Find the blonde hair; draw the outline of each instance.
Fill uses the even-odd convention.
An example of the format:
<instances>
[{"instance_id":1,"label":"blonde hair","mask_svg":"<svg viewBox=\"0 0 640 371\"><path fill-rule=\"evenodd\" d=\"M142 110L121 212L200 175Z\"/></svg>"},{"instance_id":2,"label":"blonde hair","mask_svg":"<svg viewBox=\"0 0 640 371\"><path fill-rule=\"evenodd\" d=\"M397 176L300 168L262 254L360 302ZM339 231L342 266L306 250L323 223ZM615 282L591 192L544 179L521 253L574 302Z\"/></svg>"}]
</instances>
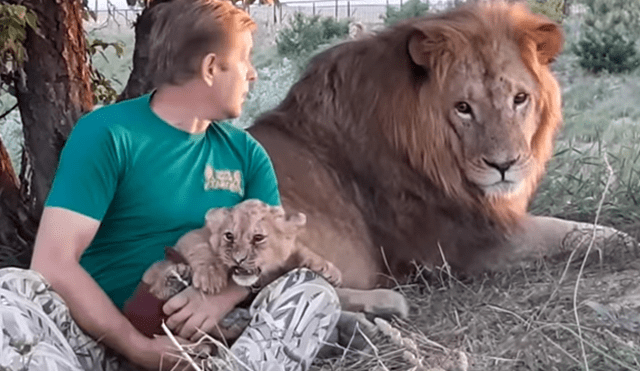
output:
<instances>
[{"instance_id":1,"label":"blonde hair","mask_svg":"<svg viewBox=\"0 0 640 371\"><path fill-rule=\"evenodd\" d=\"M178 85L196 76L203 58L210 52L222 53L229 44L230 36L239 32L255 30L256 24L246 12L234 6L230 1L222 0L174 0L153 6L149 11L153 21L149 36L150 41L149 54L149 63L155 88L167 84Z\"/></svg>"}]
</instances>

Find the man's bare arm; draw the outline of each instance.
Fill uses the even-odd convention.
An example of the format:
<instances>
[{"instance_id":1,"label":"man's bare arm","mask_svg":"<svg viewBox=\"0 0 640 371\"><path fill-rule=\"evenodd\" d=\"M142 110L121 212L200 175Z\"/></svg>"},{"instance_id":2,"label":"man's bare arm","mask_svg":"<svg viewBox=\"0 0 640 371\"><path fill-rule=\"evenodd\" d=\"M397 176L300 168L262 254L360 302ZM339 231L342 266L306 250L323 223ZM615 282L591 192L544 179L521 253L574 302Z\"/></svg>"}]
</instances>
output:
<instances>
[{"instance_id":1,"label":"man's bare arm","mask_svg":"<svg viewBox=\"0 0 640 371\"><path fill-rule=\"evenodd\" d=\"M65 301L74 319L83 330L96 339L102 342L135 363L144 367L157 369L162 353L169 350L169 342L155 339L150 339L139 333L121 313L95 281L79 264L80 257L97 232L100 222L84 215L62 208L48 207L44 210L36 238L31 266L32 269L42 274L52 287ZM173 363L166 360L162 364Z\"/></svg>"}]
</instances>

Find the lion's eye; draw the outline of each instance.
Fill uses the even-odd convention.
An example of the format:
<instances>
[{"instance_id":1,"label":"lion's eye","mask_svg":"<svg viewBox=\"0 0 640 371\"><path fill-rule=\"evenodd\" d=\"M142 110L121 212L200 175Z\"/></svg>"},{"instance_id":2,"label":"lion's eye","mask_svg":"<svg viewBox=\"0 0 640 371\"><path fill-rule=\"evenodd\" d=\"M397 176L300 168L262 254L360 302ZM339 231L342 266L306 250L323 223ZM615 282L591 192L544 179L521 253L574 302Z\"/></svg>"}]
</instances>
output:
<instances>
[{"instance_id":1,"label":"lion's eye","mask_svg":"<svg viewBox=\"0 0 640 371\"><path fill-rule=\"evenodd\" d=\"M266 236L261 234L257 234L253 236L253 243L258 243L263 242L266 238Z\"/></svg>"},{"instance_id":2,"label":"lion's eye","mask_svg":"<svg viewBox=\"0 0 640 371\"><path fill-rule=\"evenodd\" d=\"M234 237L233 233L229 232L227 232L223 234L223 236L224 240L228 242L232 242L234 241Z\"/></svg>"},{"instance_id":3,"label":"lion's eye","mask_svg":"<svg viewBox=\"0 0 640 371\"><path fill-rule=\"evenodd\" d=\"M455 108L458 112L459 113L466 115L470 115L472 114L472 110L470 105L466 102L462 101L455 104Z\"/></svg>"},{"instance_id":4,"label":"lion's eye","mask_svg":"<svg viewBox=\"0 0 640 371\"><path fill-rule=\"evenodd\" d=\"M520 105L526 102L528 98L528 94L524 93L518 93L514 98L514 104L516 105Z\"/></svg>"}]
</instances>

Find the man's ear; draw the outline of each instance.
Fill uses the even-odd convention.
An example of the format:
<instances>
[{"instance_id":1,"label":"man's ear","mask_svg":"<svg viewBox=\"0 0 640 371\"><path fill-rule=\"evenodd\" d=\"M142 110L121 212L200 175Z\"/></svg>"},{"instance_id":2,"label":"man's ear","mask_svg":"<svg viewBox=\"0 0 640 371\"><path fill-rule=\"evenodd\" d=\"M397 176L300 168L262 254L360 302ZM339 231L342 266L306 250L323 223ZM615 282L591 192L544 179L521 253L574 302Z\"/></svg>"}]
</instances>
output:
<instances>
[{"instance_id":1,"label":"man's ear","mask_svg":"<svg viewBox=\"0 0 640 371\"><path fill-rule=\"evenodd\" d=\"M216 63L218 58L215 53L209 53L202 59L201 66L201 75L203 79L208 86L212 86L216 72Z\"/></svg>"}]
</instances>

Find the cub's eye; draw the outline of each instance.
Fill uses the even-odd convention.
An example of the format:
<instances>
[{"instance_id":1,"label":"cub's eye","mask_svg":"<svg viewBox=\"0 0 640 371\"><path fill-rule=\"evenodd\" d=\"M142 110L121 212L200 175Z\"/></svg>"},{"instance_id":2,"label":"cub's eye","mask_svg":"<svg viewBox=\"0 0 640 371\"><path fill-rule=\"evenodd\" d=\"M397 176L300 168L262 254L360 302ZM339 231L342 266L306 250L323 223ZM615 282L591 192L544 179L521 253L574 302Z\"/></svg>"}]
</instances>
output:
<instances>
[{"instance_id":1,"label":"cub's eye","mask_svg":"<svg viewBox=\"0 0 640 371\"><path fill-rule=\"evenodd\" d=\"M528 98L528 94L524 93L519 93L515 95L514 100L514 104L516 105L520 105L526 102Z\"/></svg>"},{"instance_id":2,"label":"cub's eye","mask_svg":"<svg viewBox=\"0 0 640 371\"><path fill-rule=\"evenodd\" d=\"M266 236L261 234L257 234L253 236L253 243L258 243L263 242L266 238Z\"/></svg>"},{"instance_id":3,"label":"cub's eye","mask_svg":"<svg viewBox=\"0 0 640 371\"><path fill-rule=\"evenodd\" d=\"M223 236L224 240L228 242L232 242L234 241L234 237L233 233L229 232L227 232L223 234Z\"/></svg>"},{"instance_id":4,"label":"cub's eye","mask_svg":"<svg viewBox=\"0 0 640 371\"><path fill-rule=\"evenodd\" d=\"M471 115L472 113L472 109L470 105L466 102L462 101L455 104L455 108L458 112L458 113L466 115Z\"/></svg>"}]
</instances>

